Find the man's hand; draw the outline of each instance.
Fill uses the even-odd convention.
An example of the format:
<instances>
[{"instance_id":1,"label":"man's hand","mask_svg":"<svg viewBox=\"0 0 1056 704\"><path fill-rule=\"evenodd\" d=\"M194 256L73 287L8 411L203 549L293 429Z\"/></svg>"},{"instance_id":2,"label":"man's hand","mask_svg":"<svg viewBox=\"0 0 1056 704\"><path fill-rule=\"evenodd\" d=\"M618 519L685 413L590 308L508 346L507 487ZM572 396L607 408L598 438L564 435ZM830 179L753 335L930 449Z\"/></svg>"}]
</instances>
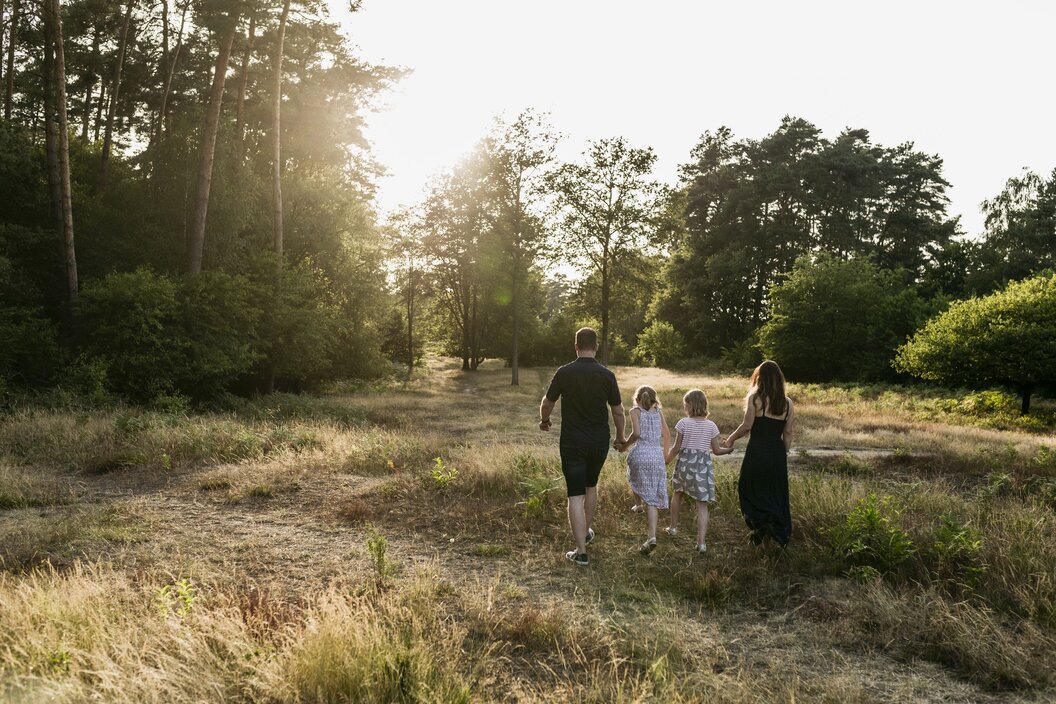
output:
<instances>
[{"instance_id":1,"label":"man's hand","mask_svg":"<svg viewBox=\"0 0 1056 704\"><path fill-rule=\"evenodd\" d=\"M540 420L539 424L539 429L543 431L549 431L552 426L552 421L548 419L544 420Z\"/></svg>"},{"instance_id":2,"label":"man's hand","mask_svg":"<svg viewBox=\"0 0 1056 704\"><path fill-rule=\"evenodd\" d=\"M626 447L626 443L625 439L621 438L616 438L613 443L613 448L619 452L624 452Z\"/></svg>"}]
</instances>

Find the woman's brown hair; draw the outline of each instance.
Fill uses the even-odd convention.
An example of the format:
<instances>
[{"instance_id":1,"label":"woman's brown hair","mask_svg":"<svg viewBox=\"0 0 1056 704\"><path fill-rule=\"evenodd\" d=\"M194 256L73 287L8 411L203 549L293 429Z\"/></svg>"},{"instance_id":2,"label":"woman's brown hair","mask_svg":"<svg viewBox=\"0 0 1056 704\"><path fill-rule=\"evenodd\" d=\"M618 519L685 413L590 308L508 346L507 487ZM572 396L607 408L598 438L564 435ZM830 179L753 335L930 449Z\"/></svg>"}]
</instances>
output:
<instances>
[{"instance_id":1,"label":"woman's brown hair","mask_svg":"<svg viewBox=\"0 0 1056 704\"><path fill-rule=\"evenodd\" d=\"M780 416L786 413L786 398L785 379L781 370L777 363L771 360L766 360L755 369L752 375L750 384L749 395L755 394L762 404L762 410L764 414L768 412L773 416Z\"/></svg>"}]
</instances>

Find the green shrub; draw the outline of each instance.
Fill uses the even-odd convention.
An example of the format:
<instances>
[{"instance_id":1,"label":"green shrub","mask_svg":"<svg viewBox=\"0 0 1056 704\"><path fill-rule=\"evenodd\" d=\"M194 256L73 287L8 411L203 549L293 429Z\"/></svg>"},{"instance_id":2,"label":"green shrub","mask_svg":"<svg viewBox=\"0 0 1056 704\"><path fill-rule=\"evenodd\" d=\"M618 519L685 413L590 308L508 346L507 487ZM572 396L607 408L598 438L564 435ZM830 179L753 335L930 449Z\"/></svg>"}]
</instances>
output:
<instances>
[{"instance_id":1,"label":"green shrub","mask_svg":"<svg viewBox=\"0 0 1056 704\"><path fill-rule=\"evenodd\" d=\"M897 347L905 341L927 314L926 307L900 272L883 270L863 258L846 261L827 255L799 258L791 274L771 288L772 307L769 321L759 330L759 348L766 357L779 360L786 374L798 380L876 380L894 377L890 362Z\"/></svg>"},{"instance_id":2,"label":"green shrub","mask_svg":"<svg viewBox=\"0 0 1056 704\"><path fill-rule=\"evenodd\" d=\"M845 517L844 521L828 530L830 546L836 557L849 566L871 566L885 573L891 572L914 554L914 546L910 537L896 522L899 516L893 505L893 499L889 496L880 497L873 494L859 500L853 510Z\"/></svg>"},{"instance_id":3,"label":"green shrub","mask_svg":"<svg viewBox=\"0 0 1056 704\"><path fill-rule=\"evenodd\" d=\"M941 517L940 522L933 534L930 548L934 558L933 570L939 579L953 581L963 586L972 587L985 569L982 559L982 547L983 537L981 532L967 523L963 523L953 516L948 514Z\"/></svg>"},{"instance_id":4,"label":"green shrub","mask_svg":"<svg viewBox=\"0 0 1056 704\"><path fill-rule=\"evenodd\" d=\"M77 308L83 332L83 348L93 364L105 364L107 386L118 394L142 403L176 393L199 399L215 397L232 381L249 370L257 355L256 328L260 312L254 305L254 293L247 279L212 272L180 281L142 268L133 272L113 274L85 285Z\"/></svg>"},{"instance_id":5,"label":"green shrub","mask_svg":"<svg viewBox=\"0 0 1056 704\"><path fill-rule=\"evenodd\" d=\"M669 322L653 321L648 327L639 334L637 343L633 355L635 361L651 366L668 367L676 363L685 356L685 345L681 335Z\"/></svg>"}]
</instances>

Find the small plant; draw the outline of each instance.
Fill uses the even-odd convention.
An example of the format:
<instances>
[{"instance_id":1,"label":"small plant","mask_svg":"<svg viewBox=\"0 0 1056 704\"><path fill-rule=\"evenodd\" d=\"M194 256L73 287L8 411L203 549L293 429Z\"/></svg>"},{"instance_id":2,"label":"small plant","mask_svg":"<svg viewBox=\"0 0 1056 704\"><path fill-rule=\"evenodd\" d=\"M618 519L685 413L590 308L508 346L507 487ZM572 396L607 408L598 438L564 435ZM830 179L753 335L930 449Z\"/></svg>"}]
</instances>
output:
<instances>
[{"instance_id":1,"label":"small plant","mask_svg":"<svg viewBox=\"0 0 1056 704\"><path fill-rule=\"evenodd\" d=\"M865 584L877 581L882 577L881 573L875 568L867 565L860 565L852 567L847 571L846 576L850 579L860 584Z\"/></svg>"},{"instance_id":2,"label":"small plant","mask_svg":"<svg viewBox=\"0 0 1056 704\"><path fill-rule=\"evenodd\" d=\"M524 507L524 517L529 518L541 517L545 512L548 493L556 488L557 484L553 478L540 475L530 475L521 480L520 486L525 499L517 504Z\"/></svg>"},{"instance_id":3,"label":"small plant","mask_svg":"<svg viewBox=\"0 0 1056 704\"><path fill-rule=\"evenodd\" d=\"M896 524L898 513L892 505L892 496L879 497L872 494L857 503L841 524L829 529L830 544L836 556L851 566L871 566L884 573L889 572L909 558L914 553L914 547L909 535Z\"/></svg>"},{"instance_id":4,"label":"small plant","mask_svg":"<svg viewBox=\"0 0 1056 704\"><path fill-rule=\"evenodd\" d=\"M171 585L166 585L156 590L156 605L159 612L164 616L175 615L182 619L189 614L198 598L195 589L189 580L185 578Z\"/></svg>"},{"instance_id":5,"label":"small plant","mask_svg":"<svg viewBox=\"0 0 1056 704\"><path fill-rule=\"evenodd\" d=\"M952 515L947 514L942 517L934 533L931 547L936 559L935 572L940 579L952 579L965 586L973 586L985 569L982 559L982 533L966 523L962 523Z\"/></svg>"},{"instance_id":6,"label":"small plant","mask_svg":"<svg viewBox=\"0 0 1056 704\"><path fill-rule=\"evenodd\" d=\"M997 472L986 475L987 483L983 493L987 496L992 497L1007 496L1013 494L1016 487L1015 478L1010 474L1006 472Z\"/></svg>"},{"instance_id":7,"label":"small plant","mask_svg":"<svg viewBox=\"0 0 1056 704\"><path fill-rule=\"evenodd\" d=\"M390 575L395 571L395 566L387 556L387 552L388 542L385 536L378 532L376 528L370 525L366 544L367 550L376 579L380 582Z\"/></svg>"},{"instance_id":8,"label":"small plant","mask_svg":"<svg viewBox=\"0 0 1056 704\"><path fill-rule=\"evenodd\" d=\"M438 456L433 459L434 466L431 471L431 475L434 481L439 488L444 489L456 481L459 475L458 469L445 463L442 457Z\"/></svg>"}]
</instances>

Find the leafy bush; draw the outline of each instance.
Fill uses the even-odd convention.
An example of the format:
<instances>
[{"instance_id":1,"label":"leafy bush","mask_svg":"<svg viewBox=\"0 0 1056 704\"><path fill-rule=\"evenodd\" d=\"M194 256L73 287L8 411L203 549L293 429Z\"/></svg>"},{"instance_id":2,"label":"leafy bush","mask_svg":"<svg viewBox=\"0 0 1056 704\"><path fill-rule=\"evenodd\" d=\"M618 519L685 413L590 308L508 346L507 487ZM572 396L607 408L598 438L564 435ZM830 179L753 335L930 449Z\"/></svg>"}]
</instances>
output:
<instances>
[{"instance_id":1,"label":"leafy bush","mask_svg":"<svg viewBox=\"0 0 1056 704\"><path fill-rule=\"evenodd\" d=\"M87 355L106 364L106 384L114 392L137 401L149 401L161 395L177 393L200 399L217 395L232 381L248 371L256 358L256 330L260 312L254 305L253 291L247 279L212 273L180 281L142 268L133 272L113 274L84 286L78 306L79 319L84 332L82 345Z\"/></svg>"},{"instance_id":2,"label":"leafy bush","mask_svg":"<svg viewBox=\"0 0 1056 704\"><path fill-rule=\"evenodd\" d=\"M669 322L653 321L648 327L639 334L637 346L634 351L634 359L649 366L668 367L682 359L685 354L685 345L681 335Z\"/></svg>"},{"instance_id":3,"label":"leafy bush","mask_svg":"<svg viewBox=\"0 0 1056 704\"><path fill-rule=\"evenodd\" d=\"M766 358L777 359L790 377L800 380L876 380L894 376L890 362L896 350L926 316L926 307L912 287L908 287L901 272L882 270L864 258L844 261L828 255L800 258L789 276L771 288L771 318L759 331L759 347Z\"/></svg>"},{"instance_id":4,"label":"leafy bush","mask_svg":"<svg viewBox=\"0 0 1056 704\"><path fill-rule=\"evenodd\" d=\"M988 296L956 302L944 312L928 321L898 352L894 365L900 370L929 381L970 385L980 387L1004 385L1016 388L1021 395L1021 413L1029 412L1031 395L1037 387L1052 384L1056 376L1056 274L1012 283L1002 290Z\"/></svg>"},{"instance_id":5,"label":"leafy bush","mask_svg":"<svg viewBox=\"0 0 1056 704\"><path fill-rule=\"evenodd\" d=\"M879 497L872 494L859 500L853 510L845 517L844 521L829 530L830 545L835 555L850 566L869 566L885 573L890 572L914 554L914 546L908 534L897 525L898 514L892 504L892 496Z\"/></svg>"},{"instance_id":6,"label":"leafy bush","mask_svg":"<svg viewBox=\"0 0 1056 704\"><path fill-rule=\"evenodd\" d=\"M937 578L954 581L961 585L972 586L985 569L982 559L982 533L977 529L948 514L941 517L940 522L933 534L930 548L934 558L934 570Z\"/></svg>"}]
</instances>

